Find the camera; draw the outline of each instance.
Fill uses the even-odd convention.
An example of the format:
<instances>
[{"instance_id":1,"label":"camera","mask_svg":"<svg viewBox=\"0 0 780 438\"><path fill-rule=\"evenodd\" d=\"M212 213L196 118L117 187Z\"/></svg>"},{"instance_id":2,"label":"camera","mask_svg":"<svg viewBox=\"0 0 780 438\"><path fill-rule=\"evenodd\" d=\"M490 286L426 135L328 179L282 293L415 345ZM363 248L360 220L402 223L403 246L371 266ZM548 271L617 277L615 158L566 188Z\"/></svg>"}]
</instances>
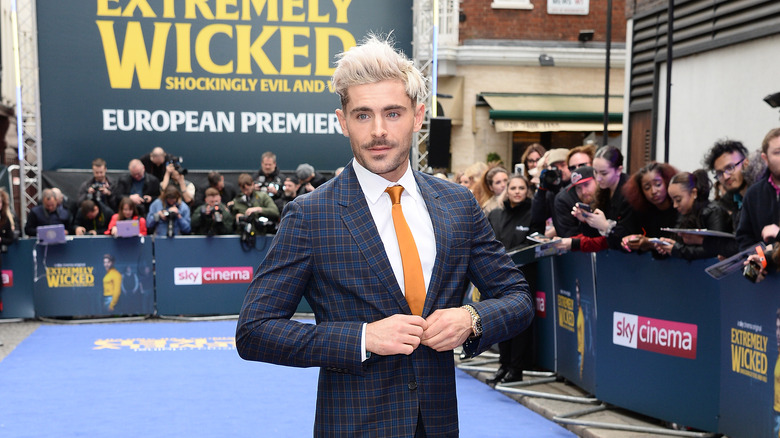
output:
<instances>
[{"instance_id":1,"label":"camera","mask_svg":"<svg viewBox=\"0 0 780 438\"><path fill-rule=\"evenodd\" d=\"M560 170L556 168L550 169L545 169L541 172L540 177L540 188L546 190L550 190L554 191L560 189L562 182L562 174Z\"/></svg>"},{"instance_id":2,"label":"camera","mask_svg":"<svg viewBox=\"0 0 780 438\"><path fill-rule=\"evenodd\" d=\"M217 223L223 223L223 213L219 210L219 205L213 206L215 207L205 206L204 205L203 210L206 215L212 217L213 221Z\"/></svg>"},{"instance_id":3,"label":"camera","mask_svg":"<svg viewBox=\"0 0 780 438\"><path fill-rule=\"evenodd\" d=\"M183 176L187 175L188 171L187 169L182 166L183 158L180 157L170 156L169 160L166 162L166 166L173 163L174 169L178 173Z\"/></svg>"},{"instance_id":4,"label":"camera","mask_svg":"<svg viewBox=\"0 0 780 438\"><path fill-rule=\"evenodd\" d=\"M161 217L165 220L168 220L170 216L170 212L167 210L161 210L160 213Z\"/></svg>"},{"instance_id":5,"label":"camera","mask_svg":"<svg viewBox=\"0 0 780 438\"><path fill-rule=\"evenodd\" d=\"M280 185L273 179L266 178L264 175L260 175L254 183L258 190L267 193L271 196L275 196L275 193L280 190ZM269 188L275 189L275 192L269 192Z\"/></svg>"},{"instance_id":6,"label":"camera","mask_svg":"<svg viewBox=\"0 0 780 438\"><path fill-rule=\"evenodd\" d=\"M254 248L257 234L264 235L268 232L273 230L274 224L268 218L261 216L257 216L254 214L249 216L243 216L238 219L238 226L240 237L240 241L243 246Z\"/></svg>"}]
</instances>

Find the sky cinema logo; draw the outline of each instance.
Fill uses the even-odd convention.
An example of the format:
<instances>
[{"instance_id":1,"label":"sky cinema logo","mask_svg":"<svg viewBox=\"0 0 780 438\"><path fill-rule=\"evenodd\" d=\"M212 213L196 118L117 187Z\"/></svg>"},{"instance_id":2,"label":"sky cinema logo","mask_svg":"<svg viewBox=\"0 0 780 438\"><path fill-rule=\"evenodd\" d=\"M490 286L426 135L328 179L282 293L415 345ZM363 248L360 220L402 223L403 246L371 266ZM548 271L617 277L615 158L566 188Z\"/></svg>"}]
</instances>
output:
<instances>
[{"instance_id":1,"label":"sky cinema logo","mask_svg":"<svg viewBox=\"0 0 780 438\"><path fill-rule=\"evenodd\" d=\"M216 284L243 283L250 283L253 277L253 267L182 267L180 268L174 268L174 285L193 285Z\"/></svg>"},{"instance_id":2,"label":"sky cinema logo","mask_svg":"<svg viewBox=\"0 0 780 438\"><path fill-rule=\"evenodd\" d=\"M697 331L697 325L650 318L618 312L613 312L613 343L620 346L690 359L696 359Z\"/></svg>"}]
</instances>

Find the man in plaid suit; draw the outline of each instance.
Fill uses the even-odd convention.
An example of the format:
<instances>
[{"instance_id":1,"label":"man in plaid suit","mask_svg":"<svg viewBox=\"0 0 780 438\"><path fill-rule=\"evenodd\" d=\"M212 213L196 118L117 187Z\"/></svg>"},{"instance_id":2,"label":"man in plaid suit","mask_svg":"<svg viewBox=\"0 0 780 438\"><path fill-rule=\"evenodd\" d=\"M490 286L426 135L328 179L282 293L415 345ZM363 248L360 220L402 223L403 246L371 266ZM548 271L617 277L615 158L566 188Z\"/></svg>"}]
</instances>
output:
<instances>
[{"instance_id":1,"label":"man in plaid suit","mask_svg":"<svg viewBox=\"0 0 780 438\"><path fill-rule=\"evenodd\" d=\"M332 81L343 107L336 111L344 134L349 138L354 158L340 175L308 194L298 197L287 205L277 234L248 291L238 323L236 341L239 354L245 359L292 366L320 368L314 436L439 437L458 436L458 426L453 349L461 344L471 357L524 330L532 322L533 306L525 279L505 252L471 193L464 187L411 170L409 155L413 134L421 128L425 110L419 100L425 92L424 78L409 59L394 50L390 42L373 36L340 56ZM391 203L385 188L402 184L401 204L419 252L426 290L422 315L413 315L406 300L402 263L390 213ZM315 313L316 325L290 320L304 295ZM469 282L473 282L482 294L482 302L461 306Z\"/></svg>"}]
</instances>

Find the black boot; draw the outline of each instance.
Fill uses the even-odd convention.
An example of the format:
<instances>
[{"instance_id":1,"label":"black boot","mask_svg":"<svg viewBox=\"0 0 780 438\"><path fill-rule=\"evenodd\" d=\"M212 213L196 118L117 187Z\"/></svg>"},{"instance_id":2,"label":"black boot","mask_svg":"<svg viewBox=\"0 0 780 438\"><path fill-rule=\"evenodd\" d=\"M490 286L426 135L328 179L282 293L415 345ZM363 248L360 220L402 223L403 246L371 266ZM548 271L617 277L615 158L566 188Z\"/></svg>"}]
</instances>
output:
<instances>
[{"instance_id":1,"label":"black boot","mask_svg":"<svg viewBox=\"0 0 780 438\"><path fill-rule=\"evenodd\" d=\"M504 376L499 383L505 384L507 383L518 382L523 380L523 374L522 370L510 369Z\"/></svg>"},{"instance_id":2,"label":"black boot","mask_svg":"<svg viewBox=\"0 0 780 438\"><path fill-rule=\"evenodd\" d=\"M490 385L494 385L500 382L507 374L510 371L508 367L504 365L501 365L492 379L486 379L486 383Z\"/></svg>"}]
</instances>

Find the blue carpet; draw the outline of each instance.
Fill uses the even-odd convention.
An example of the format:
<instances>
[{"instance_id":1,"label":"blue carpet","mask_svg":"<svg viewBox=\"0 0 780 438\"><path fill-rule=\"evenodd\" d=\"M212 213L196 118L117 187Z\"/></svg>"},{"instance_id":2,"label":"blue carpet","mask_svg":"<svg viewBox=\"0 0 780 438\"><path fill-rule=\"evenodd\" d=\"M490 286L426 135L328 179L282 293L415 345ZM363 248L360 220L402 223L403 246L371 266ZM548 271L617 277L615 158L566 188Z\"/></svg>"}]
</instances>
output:
<instances>
[{"instance_id":1,"label":"blue carpet","mask_svg":"<svg viewBox=\"0 0 780 438\"><path fill-rule=\"evenodd\" d=\"M235 352L234 339L235 321L215 322L108 324L41 326L0 363L0 436L19 437L169 437L176 436L199 437L311 437L318 369L290 368L241 360ZM574 435L462 372L457 371L461 437L508 437L512 436L561 437Z\"/></svg>"}]
</instances>

